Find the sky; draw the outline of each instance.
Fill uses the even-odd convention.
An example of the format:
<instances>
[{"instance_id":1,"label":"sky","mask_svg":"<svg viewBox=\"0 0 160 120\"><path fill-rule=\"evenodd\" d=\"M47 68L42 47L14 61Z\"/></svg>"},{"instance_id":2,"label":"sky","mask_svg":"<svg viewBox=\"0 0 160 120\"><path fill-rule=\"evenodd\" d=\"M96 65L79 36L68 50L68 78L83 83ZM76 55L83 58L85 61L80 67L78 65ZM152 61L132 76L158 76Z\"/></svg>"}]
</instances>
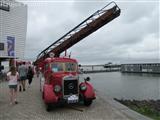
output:
<instances>
[{"instance_id":1,"label":"sky","mask_svg":"<svg viewBox=\"0 0 160 120\"><path fill-rule=\"evenodd\" d=\"M120 8L121 12L120 16L115 19L98 30L82 40L75 45L68 49L68 55L71 51L71 57L76 58L80 64L105 64L109 62L116 63L133 63L156 62L160 62L160 36L159 38L160 30L159 31L160 26L159 22L160 16L160 2L157 0L118 0L115 1ZM110 2L112 1L107 0L44 0L18 0L28 5L28 14L27 33L25 53L25 58L35 60L37 55L44 49L62 36L96 11L100 9Z\"/></svg>"}]
</instances>

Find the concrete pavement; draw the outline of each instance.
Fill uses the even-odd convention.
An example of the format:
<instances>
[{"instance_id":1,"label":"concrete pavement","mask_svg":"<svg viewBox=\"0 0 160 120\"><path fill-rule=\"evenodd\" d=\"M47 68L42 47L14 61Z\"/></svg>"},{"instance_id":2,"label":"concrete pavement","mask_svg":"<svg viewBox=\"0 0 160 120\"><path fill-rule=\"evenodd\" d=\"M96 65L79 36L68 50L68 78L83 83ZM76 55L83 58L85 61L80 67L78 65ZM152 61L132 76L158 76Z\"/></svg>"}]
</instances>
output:
<instances>
[{"instance_id":1,"label":"concrete pavement","mask_svg":"<svg viewBox=\"0 0 160 120\"><path fill-rule=\"evenodd\" d=\"M16 105L10 105L9 102L9 95L8 86L6 82L0 83L0 120L132 120L137 119L132 116L129 115L123 111L121 111L119 107L115 107L117 106L110 98L104 97L101 93L97 92L97 99L93 101L93 103L90 107L86 107L82 105L79 105L71 107L67 106L55 108L51 111L47 112L45 108L45 105L41 97L41 93L39 89L39 79L35 78L30 88L27 88L25 92L19 92L18 95L18 102L20 102Z\"/></svg>"}]
</instances>

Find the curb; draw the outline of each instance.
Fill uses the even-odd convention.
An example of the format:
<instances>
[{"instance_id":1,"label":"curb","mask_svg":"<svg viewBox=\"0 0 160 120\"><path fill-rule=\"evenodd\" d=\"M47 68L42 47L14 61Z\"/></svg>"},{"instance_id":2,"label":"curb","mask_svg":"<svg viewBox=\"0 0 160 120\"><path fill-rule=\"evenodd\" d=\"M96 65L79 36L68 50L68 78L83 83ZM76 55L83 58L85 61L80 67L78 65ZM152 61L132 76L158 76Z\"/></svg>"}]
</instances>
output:
<instances>
[{"instance_id":1,"label":"curb","mask_svg":"<svg viewBox=\"0 0 160 120\"><path fill-rule=\"evenodd\" d=\"M116 101L112 98L111 97L106 95L106 94L96 90L97 95L101 98L105 100L104 101L111 105L112 106L114 106L112 107L123 113L128 117L134 120L154 120L137 112L133 110L132 110L126 106Z\"/></svg>"}]
</instances>

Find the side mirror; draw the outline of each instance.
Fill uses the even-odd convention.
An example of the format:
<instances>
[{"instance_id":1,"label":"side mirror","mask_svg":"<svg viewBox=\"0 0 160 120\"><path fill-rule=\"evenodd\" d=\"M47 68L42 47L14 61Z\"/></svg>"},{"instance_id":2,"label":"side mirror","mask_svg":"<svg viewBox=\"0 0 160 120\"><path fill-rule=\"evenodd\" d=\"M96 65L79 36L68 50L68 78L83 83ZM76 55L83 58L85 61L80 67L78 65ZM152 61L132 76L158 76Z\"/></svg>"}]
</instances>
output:
<instances>
[{"instance_id":1,"label":"side mirror","mask_svg":"<svg viewBox=\"0 0 160 120\"><path fill-rule=\"evenodd\" d=\"M87 81L90 81L90 77L87 77L83 80Z\"/></svg>"}]
</instances>

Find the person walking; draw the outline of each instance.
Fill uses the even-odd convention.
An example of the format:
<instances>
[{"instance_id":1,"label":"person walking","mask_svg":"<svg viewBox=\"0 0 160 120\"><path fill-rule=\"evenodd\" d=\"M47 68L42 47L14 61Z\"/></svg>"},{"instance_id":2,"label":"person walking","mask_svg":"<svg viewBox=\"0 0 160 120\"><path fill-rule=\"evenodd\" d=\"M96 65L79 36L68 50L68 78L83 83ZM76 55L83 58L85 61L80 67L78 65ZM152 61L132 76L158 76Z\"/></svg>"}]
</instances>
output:
<instances>
[{"instance_id":1,"label":"person walking","mask_svg":"<svg viewBox=\"0 0 160 120\"><path fill-rule=\"evenodd\" d=\"M25 91L26 82L27 78L27 67L25 66L25 62L23 62L23 64L19 66L18 73L19 71L20 81L21 85L22 84L23 91ZM21 88L20 86L20 90L21 92Z\"/></svg>"},{"instance_id":2,"label":"person walking","mask_svg":"<svg viewBox=\"0 0 160 120\"><path fill-rule=\"evenodd\" d=\"M29 85L30 86L31 85L34 73L32 67L30 65L28 69L27 77Z\"/></svg>"},{"instance_id":3,"label":"person walking","mask_svg":"<svg viewBox=\"0 0 160 120\"><path fill-rule=\"evenodd\" d=\"M15 104L13 103L17 104L18 103L17 100L17 88L19 76L19 74L16 70L16 68L17 67L13 66L9 69L11 70L7 73L7 80L9 81L8 86L9 84L10 94L10 104Z\"/></svg>"},{"instance_id":4,"label":"person walking","mask_svg":"<svg viewBox=\"0 0 160 120\"><path fill-rule=\"evenodd\" d=\"M23 87L22 86L22 81L20 75L19 76L18 83L19 81L18 88L20 92ZM18 73L19 71L19 69L22 64L23 63L19 63L18 67L17 68Z\"/></svg>"}]
</instances>

